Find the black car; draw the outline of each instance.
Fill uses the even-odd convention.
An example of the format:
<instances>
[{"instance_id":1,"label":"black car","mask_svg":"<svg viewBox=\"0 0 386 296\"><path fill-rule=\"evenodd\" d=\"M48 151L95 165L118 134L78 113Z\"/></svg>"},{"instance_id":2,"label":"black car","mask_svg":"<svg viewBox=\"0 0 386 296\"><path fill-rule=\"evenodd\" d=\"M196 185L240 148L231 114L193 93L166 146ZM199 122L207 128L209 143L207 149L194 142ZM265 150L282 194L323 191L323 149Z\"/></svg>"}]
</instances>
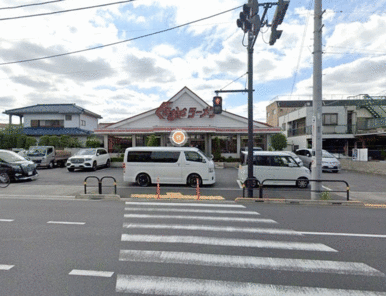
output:
<instances>
[{"instance_id":1,"label":"black car","mask_svg":"<svg viewBox=\"0 0 386 296\"><path fill-rule=\"evenodd\" d=\"M0 172L6 172L9 176L11 180L32 180L38 178L38 173L36 169L36 164L26 159L20 155L14 152L6 150L0 150Z\"/></svg>"}]
</instances>

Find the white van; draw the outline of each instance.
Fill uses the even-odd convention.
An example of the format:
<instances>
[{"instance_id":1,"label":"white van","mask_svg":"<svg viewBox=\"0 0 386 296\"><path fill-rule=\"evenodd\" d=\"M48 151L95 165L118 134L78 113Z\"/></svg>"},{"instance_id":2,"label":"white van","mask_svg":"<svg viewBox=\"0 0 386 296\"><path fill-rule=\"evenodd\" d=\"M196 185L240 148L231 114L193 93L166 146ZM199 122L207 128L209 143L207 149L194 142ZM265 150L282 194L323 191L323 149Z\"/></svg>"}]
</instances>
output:
<instances>
[{"instance_id":1,"label":"white van","mask_svg":"<svg viewBox=\"0 0 386 296\"><path fill-rule=\"evenodd\" d=\"M262 184L264 185L295 185L300 188L304 188L308 187L310 177L310 172L308 168L299 165L289 154L282 152L259 151L253 153L253 173L256 180L256 187L261 182L268 179L272 179L272 181L267 181ZM244 162L240 164L238 172L238 178L243 184L248 176L247 156L244 157ZM286 179L294 181L281 181Z\"/></svg>"},{"instance_id":2,"label":"white van","mask_svg":"<svg viewBox=\"0 0 386 296\"><path fill-rule=\"evenodd\" d=\"M153 183L157 183L158 179L160 184L186 184L193 187L197 186L197 177L200 185L209 185L215 183L215 177L214 162L210 159L200 150L196 148L184 147L134 147L125 149L123 168L123 180L129 182L135 182L142 186L147 186Z\"/></svg>"}]
</instances>

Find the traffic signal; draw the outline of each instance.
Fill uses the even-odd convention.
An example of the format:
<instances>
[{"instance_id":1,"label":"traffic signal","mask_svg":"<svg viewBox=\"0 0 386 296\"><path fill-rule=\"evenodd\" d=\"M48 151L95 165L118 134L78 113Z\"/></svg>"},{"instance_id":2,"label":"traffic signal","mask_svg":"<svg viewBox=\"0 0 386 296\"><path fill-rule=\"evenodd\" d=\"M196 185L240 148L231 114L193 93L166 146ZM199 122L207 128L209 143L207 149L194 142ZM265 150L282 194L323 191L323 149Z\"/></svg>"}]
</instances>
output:
<instances>
[{"instance_id":1,"label":"traffic signal","mask_svg":"<svg viewBox=\"0 0 386 296\"><path fill-rule=\"evenodd\" d=\"M215 96L213 99L213 113L216 114L221 114L222 112L222 97L218 96Z\"/></svg>"},{"instance_id":2,"label":"traffic signal","mask_svg":"<svg viewBox=\"0 0 386 296\"><path fill-rule=\"evenodd\" d=\"M269 44L273 46L276 41L276 40L280 38L282 33L282 30L277 30L278 25L282 23L290 2L289 0L278 0L278 4L276 8L272 22L271 28L271 32Z\"/></svg>"},{"instance_id":3,"label":"traffic signal","mask_svg":"<svg viewBox=\"0 0 386 296\"><path fill-rule=\"evenodd\" d=\"M250 31L255 35L258 35L260 28L261 24L260 23L260 16L258 15L259 9L259 5L257 0L253 0L249 3L243 5L243 10L240 14L240 18L238 19L236 23L239 28L240 28L246 33Z\"/></svg>"}]
</instances>

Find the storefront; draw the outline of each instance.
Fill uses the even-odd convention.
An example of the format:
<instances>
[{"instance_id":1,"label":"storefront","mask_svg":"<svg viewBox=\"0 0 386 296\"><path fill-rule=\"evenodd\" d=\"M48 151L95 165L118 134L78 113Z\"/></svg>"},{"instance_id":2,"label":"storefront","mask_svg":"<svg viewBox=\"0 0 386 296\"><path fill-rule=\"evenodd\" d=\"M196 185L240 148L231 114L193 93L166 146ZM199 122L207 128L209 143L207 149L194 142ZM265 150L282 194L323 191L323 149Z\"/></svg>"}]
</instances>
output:
<instances>
[{"instance_id":1,"label":"storefront","mask_svg":"<svg viewBox=\"0 0 386 296\"><path fill-rule=\"evenodd\" d=\"M187 135L188 139L186 145L191 146L198 147L207 154L212 154L215 149L219 149L223 157L230 157L239 158L241 147L246 147L248 139L248 119L226 111L221 114L214 114L211 106L186 87L185 87L169 100L163 103L157 108L100 128L94 131L97 136L103 137L104 147L111 152L118 152L128 147L143 146L147 146L149 141L156 145L163 146L171 146L170 136L173 131L178 130L183 130ZM280 128L271 126L265 123L254 121L254 146L259 146L266 150L270 147L270 135L280 132Z\"/></svg>"}]
</instances>

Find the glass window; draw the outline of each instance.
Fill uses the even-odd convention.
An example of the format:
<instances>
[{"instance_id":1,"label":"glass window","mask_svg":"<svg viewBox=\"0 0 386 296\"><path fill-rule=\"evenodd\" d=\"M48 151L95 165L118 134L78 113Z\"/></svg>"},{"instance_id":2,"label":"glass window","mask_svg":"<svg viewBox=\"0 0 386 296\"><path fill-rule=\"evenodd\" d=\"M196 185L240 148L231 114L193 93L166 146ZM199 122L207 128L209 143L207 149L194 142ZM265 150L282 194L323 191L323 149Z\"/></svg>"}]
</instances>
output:
<instances>
[{"instance_id":1,"label":"glass window","mask_svg":"<svg viewBox=\"0 0 386 296\"><path fill-rule=\"evenodd\" d=\"M72 115L65 115L65 120L67 121L71 121L72 119Z\"/></svg>"},{"instance_id":2,"label":"glass window","mask_svg":"<svg viewBox=\"0 0 386 296\"><path fill-rule=\"evenodd\" d=\"M196 152L192 151L185 151L185 157L187 161L199 162L203 162L203 159L201 155Z\"/></svg>"},{"instance_id":3,"label":"glass window","mask_svg":"<svg viewBox=\"0 0 386 296\"><path fill-rule=\"evenodd\" d=\"M323 125L337 125L338 123L338 114L323 114Z\"/></svg>"}]
</instances>

